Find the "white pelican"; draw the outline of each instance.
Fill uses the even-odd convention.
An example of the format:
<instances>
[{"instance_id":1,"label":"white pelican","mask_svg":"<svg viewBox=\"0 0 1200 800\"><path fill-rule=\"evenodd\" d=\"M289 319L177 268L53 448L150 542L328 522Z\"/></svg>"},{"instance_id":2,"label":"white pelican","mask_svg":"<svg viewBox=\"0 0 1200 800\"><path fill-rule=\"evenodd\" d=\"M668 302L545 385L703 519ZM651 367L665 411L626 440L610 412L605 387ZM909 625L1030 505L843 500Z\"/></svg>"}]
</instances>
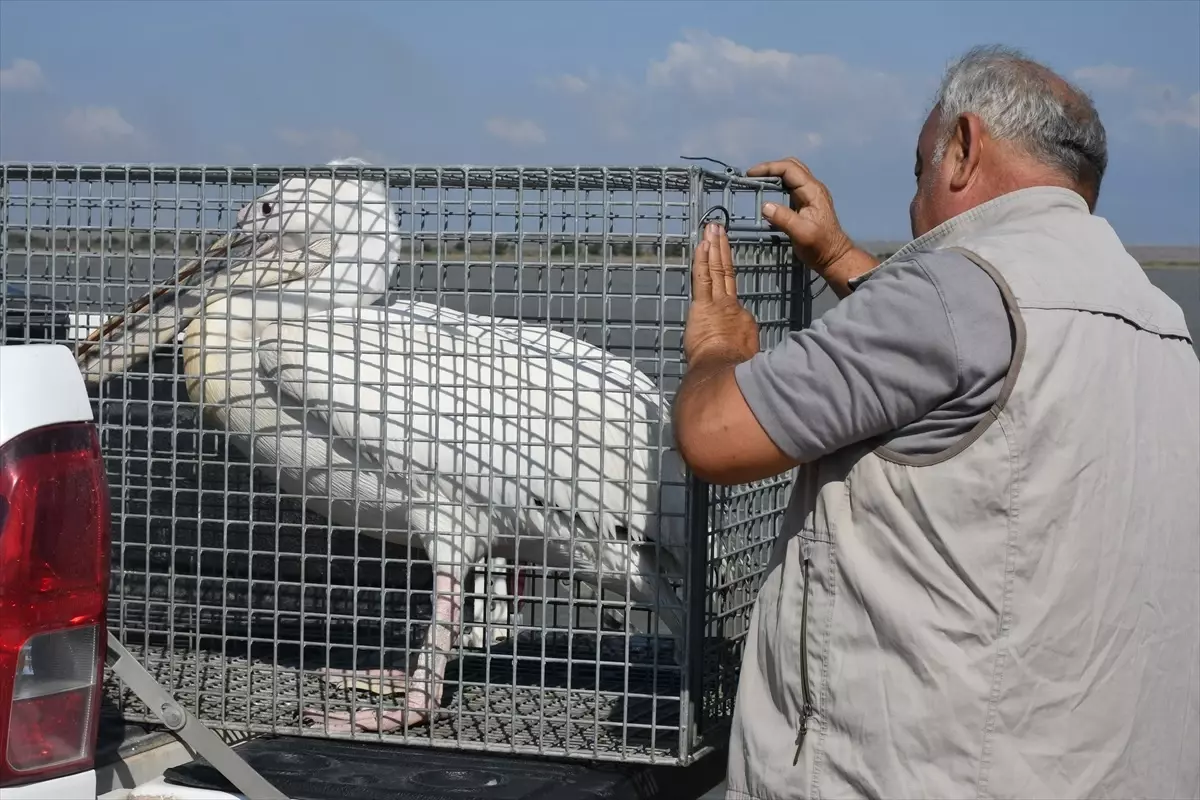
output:
<instances>
[{"instance_id":1,"label":"white pelican","mask_svg":"<svg viewBox=\"0 0 1200 800\"><path fill-rule=\"evenodd\" d=\"M280 487L339 525L422 545L435 567L434 616L413 670L360 670L359 675L408 681L404 709L323 714L309 709L309 720L323 719L329 731L389 730L425 722L441 702L445 667L460 609L457 598L465 573L491 555L569 570L593 585L651 606L671 635L684 636L682 601L666 576L683 580L686 542L681 467L660 465L666 407L658 386L626 360L545 327L458 312L404 299L378 306L401 245L384 185L342 178L288 178L239 210L235 231L217 242L197 261L94 331L77 353L85 377L128 369L183 332L186 391L243 451L276 468ZM660 492L660 476L680 486L675 493ZM129 315L157 302L161 306L136 320ZM250 249L241 260L228 255L243 245Z\"/></svg>"},{"instance_id":2,"label":"white pelican","mask_svg":"<svg viewBox=\"0 0 1200 800\"><path fill-rule=\"evenodd\" d=\"M366 205L361 206L355 184L345 184L337 200L336 218L319 218L325 235L310 237L307 263L303 241L284 236L282 257L287 269L307 269L306 263L318 274L331 260L330 233L340 224L353 226L349 234L337 236L338 248L332 275L321 276L311 285L314 308L330 302L329 294L335 283L340 289L334 303L342 305L375 302L384 295L400 241L378 233L385 230L382 215L389 211L385 197L373 187L361 196ZM109 321L109 325L120 324L129 342L107 339L103 351L92 350L93 345L85 345L79 359L85 379L92 383L135 365L149 356L152 348L184 338L184 328L191 317L176 318L174 307L194 313L203 304L199 292L203 287L178 290L173 279L130 305L126 312L138 311L143 303L167 301L150 319L130 320L121 314ZM482 625L467 626L462 637L469 647L482 648L487 637L494 644L506 638L517 598L510 598L505 558L487 559L487 568L474 574L474 592L485 595L489 581L492 585L492 604L485 610L482 596L473 601L473 620L491 622L489 637ZM281 447L298 447L296 419L289 420L289 425L276 429L282 418L269 423L263 412L255 415L254 437L276 431L286 438ZM250 266L236 274L216 271L209 288L250 287L253 280L254 267ZM98 325L103 330L104 315L78 314L72 340L96 341ZM267 287L279 279L272 272L270 243L259 260L260 286ZM207 414L232 434L247 432L239 427L248 417L238 416L227 426L221 412L206 406ZM220 258L221 253L241 244L225 239L214 243L204 257ZM178 284L195 283L201 263L187 266ZM362 159L352 158L331 161L328 166L370 166ZM246 437L234 435L230 439L245 456L251 451ZM310 510L322 512L321 498L309 498L304 502ZM231 311L232 315L254 305L243 299ZM265 414L275 415L274 405L257 403ZM361 238L355 212L363 216ZM249 403L250 397L239 397L231 401ZM521 580L515 578L513 589L517 592ZM189 383L192 399L200 400ZM403 536L389 533L391 541ZM246 342L235 334L232 338L237 342ZM357 238L362 247L352 247ZM249 317L237 321L249 324ZM150 325L150 331L136 325ZM292 279L284 274L282 283ZM364 533L380 535L378 530ZM315 463L310 452L308 462Z\"/></svg>"}]
</instances>

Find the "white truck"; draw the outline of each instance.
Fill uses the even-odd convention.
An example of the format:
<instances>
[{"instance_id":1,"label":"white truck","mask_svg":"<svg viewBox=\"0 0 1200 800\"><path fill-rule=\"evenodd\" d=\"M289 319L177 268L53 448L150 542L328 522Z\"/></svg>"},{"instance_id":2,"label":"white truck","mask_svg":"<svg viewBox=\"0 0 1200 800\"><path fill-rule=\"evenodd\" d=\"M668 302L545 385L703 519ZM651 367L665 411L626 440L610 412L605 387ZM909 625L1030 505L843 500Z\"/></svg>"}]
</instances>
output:
<instances>
[{"instance_id":1,"label":"white truck","mask_svg":"<svg viewBox=\"0 0 1200 800\"><path fill-rule=\"evenodd\" d=\"M0 800L89 800L96 797L95 750L105 652L105 619L110 541L107 482L88 396L70 349L60 345L0 346L0 747Z\"/></svg>"},{"instance_id":2,"label":"white truck","mask_svg":"<svg viewBox=\"0 0 1200 800\"><path fill-rule=\"evenodd\" d=\"M0 800L218 800L294 798L298 800L435 800L439 798L515 800L689 800L724 796L718 787L725 758L718 753L689 768L596 765L309 738L270 736L248 738L232 746L182 708L106 629L111 559L110 495L91 400L69 345L25 342L72 341L96 321L74 320L45 301L0 283L0 534ZM104 710L105 663L161 717L162 727L130 725Z\"/></svg>"}]
</instances>

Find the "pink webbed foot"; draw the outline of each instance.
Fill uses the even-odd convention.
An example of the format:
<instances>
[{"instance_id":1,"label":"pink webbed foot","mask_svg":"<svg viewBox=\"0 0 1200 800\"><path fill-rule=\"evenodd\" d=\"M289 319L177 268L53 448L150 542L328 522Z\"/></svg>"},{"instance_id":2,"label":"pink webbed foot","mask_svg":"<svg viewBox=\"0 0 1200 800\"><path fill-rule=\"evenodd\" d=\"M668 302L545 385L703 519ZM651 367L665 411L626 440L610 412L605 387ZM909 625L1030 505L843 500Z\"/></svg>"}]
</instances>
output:
<instances>
[{"instance_id":1,"label":"pink webbed foot","mask_svg":"<svg viewBox=\"0 0 1200 800\"><path fill-rule=\"evenodd\" d=\"M347 695L352 696L357 692L365 692L376 698L388 699L404 694L404 708L366 708L355 711L325 711L315 708L305 708L303 719L306 723L323 727L330 734L357 732L391 732L428 723L433 710L429 692L422 687L425 682L414 675L406 687L406 671L390 669L386 670L361 670L356 673L349 670L326 670L325 675L327 681L344 689Z\"/></svg>"},{"instance_id":2,"label":"pink webbed foot","mask_svg":"<svg viewBox=\"0 0 1200 800\"><path fill-rule=\"evenodd\" d=\"M452 641L452 631L462 618L457 595L461 583L457 576L438 572L434 587L434 620L427 628L422 651L411 673L395 669L362 671L326 670L326 680L341 687L351 697L357 692L365 692L377 697L389 698L404 694L404 707L390 709L368 708L353 713L348 711L325 712L319 709L305 708L304 721L324 725L329 733L346 733L359 730L373 732L391 732L406 726L419 725L429 721L435 709L434 697L440 702L447 657Z\"/></svg>"}]
</instances>

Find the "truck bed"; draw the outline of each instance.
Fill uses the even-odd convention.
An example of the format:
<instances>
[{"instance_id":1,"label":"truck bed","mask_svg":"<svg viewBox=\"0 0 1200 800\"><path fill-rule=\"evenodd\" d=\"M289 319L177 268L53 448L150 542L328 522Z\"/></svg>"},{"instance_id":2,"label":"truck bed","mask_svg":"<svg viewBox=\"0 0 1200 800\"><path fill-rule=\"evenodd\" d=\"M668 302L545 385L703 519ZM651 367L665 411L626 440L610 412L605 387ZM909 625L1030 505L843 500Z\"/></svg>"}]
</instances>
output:
<instances>
[{"instance_id":1,"label":"truck bed","mask_svg":"<svg viewBox=\"0 0 1200 800\"><path fill-rule=\"evenodd\" d=\"M237 746L237 751L266 779L294 800L563 800L721 800L726 754L718 750L691 767L602 764L533 758L529 756L503 756L289 736L261 736ZM191 760L174 735L159 726L126 723L107 702L101 716L96 770L100 779L100 794L137 784L143 789L124 795L132 800L154 796L161 799L164 785L180 787L179 800L194 796L188 789L240 797L233 785L202 758Z\"/></svg>"},{"instance_id":2,"label":"truck bed","mask_svg":"<svg viewBox=\"0 0 1200 800\"><path fill-rule=\"evenodd\" d=\"M613 798L635 800L689 800L723 796L724 752L713 753L692 767L602 764L577 761L555 761L527 755L510 756L310 738L270 735L244 740L236 749L266 779L295 800L330 800L334 798L385 800L432 800L446 798L489 800L561 800ZM114 700L111 681L101 706L95 767L99 796L150 797L132 787L142 786L161 798L165 787L180 787L179 798L215 791L236 797L235 788L202 758L194 759L174 734L159 725L129 721ZM69 342L75 337L67 314L60 315L5 287L5 323L0 342L6 344L53 340Z\"/></svg>"},{"instance_id":3,"label":"truck bed","mask_svg":"<svg viewBox=\"0 0 1200 800\"><path fill-rule=\"evenodd\" d=\"M434 800L438 798L497 800L684 800L701 797L721 780L725 761L723 755L715 755L690 768L587 764L576 761L562 762L519 756L486 755L308 738L266 736L249 741L237 750L261 775L294 800ZM166 770L165 781L198 789L235 794L234 786L202 759Z\"/></svg>"}]
</instances>

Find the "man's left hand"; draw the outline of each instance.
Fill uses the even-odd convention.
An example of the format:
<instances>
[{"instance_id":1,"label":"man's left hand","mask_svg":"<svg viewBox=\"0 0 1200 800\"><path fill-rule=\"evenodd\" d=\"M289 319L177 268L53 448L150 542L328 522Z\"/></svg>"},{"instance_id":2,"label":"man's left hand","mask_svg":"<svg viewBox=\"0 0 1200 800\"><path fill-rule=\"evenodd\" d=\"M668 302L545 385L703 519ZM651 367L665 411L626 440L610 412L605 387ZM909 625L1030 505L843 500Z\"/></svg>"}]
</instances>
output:
<instances>
[{"instance_id":1,"label":"man's left hand","mask_svg":"<svg viewBox=\"0 0 1200 800\"><path fill-rule=\"evenodd\" d=\"M796 464L774 444L757 420L740 391L735 376L736 366L755 357L759 351L758 326L753 316L739 303L730 245L724 227L709 224L695 255L692 274L692 299L682 343L688 364L671 412L677 448L684 462L703 480L722 485L742 483L778 474Z\"/></svg>"},{"instance_id":2,"label":"man's left hand","mask_svg":"<svg viewBox=\"0 0 1200 800\"><path fill-rule=\"evenodd\" d=\"M703 239L697 249L692 268L692 299L684 331L683 348L690 370L710 359L729 363L738 363L751 359L759 350L759 335L756 320L739 302L730 244L723 226L711 223L706 226Z\"/></svg>"}]
</instances>

